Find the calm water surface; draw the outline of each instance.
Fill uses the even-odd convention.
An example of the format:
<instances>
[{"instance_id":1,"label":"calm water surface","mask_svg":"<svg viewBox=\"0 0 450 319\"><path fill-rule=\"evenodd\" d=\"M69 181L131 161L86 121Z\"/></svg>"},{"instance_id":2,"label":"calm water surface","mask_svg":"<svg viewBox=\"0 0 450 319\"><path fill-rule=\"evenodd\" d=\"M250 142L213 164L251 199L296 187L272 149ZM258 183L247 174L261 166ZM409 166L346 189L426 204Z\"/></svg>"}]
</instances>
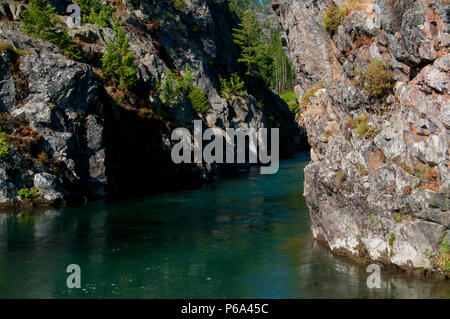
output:
<instances>
[{"instance_id":1,"label":"calm water surface","mask_svg":"<svg viewBox=\"0 0 450 319\"><path fill-rule=\"evenodd\" d=\"M281 162L277 175L260 175L257 167L248 174L200 189L163 194L146 198L110 202L100 201L80 207L16 213L0 213L0 298L116 298L356 298L450 298L450 284L415 278L398 271L382 270L382 289L368 289L365 283L368 275L363 267L354 266L344 259L334 256L326 249L312 240L307 206L302 196L303 169L308 161L307 154L300 154L297 158ZM82 274L82 289L68 289L66 285L66 267L70 264L79 264Z\"/></svg>"}]
</instances>

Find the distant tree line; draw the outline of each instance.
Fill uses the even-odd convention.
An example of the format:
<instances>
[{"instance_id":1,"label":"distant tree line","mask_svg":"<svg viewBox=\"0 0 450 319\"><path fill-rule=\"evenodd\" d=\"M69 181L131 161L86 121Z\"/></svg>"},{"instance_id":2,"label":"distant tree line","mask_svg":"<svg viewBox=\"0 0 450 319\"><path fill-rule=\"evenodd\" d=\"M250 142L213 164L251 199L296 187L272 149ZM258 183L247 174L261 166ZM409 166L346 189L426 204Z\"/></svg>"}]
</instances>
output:
<instances>
[{"instance_id":1,"label":"distant tree line","mask_svg":"<svg viewBox=\"0 0 450 319\"><path fill-rule=\"evenodd\" d=\"M257 76L262 77L271 88L273 90L281 94L289 91L293 91L296 76L292 64L287 58L281 43L280 36L280 27L267 22L263 23L257 20L268 16L271 12L269 0L230 0L230 10L236 13L240 20L238 28L233 29L233 37L234 43L238 45L241 53L237 61L245 65L246 75Z\"/></svg>"}]
</instances>

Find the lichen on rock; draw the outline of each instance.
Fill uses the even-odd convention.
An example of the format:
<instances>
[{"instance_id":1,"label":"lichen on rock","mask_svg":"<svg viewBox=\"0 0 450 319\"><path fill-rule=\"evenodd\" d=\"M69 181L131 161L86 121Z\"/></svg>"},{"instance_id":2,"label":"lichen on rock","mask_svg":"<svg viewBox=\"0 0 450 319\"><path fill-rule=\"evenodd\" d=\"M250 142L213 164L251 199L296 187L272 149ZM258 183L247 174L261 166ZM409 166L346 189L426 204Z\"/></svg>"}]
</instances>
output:
<instances>
[{"instance_id":1,"label":"lichen on rock","mask_svg":"<svg viewBox=\"0 0 450 319\"><path fill-rule=\"evenodd\" d=\"M298 74L298 84L296 91L306 93L319 81L324 82L324 89L309 97L309 102L300 116L311 146L311 162L305 169L305 184L304 193L311 213L313 236L324 241L337 253L375 260L410 270L419 269L449 277L448 270L435 260L449 233L449 153L448 149L450 102L448 94L449 84L449 25L448 16L449 4L441 1L396 1L389 4L385 0L351 1L353 5L337 23L336 30L331 31L322 25L328 7L348 5L349 1L273 0L272 4L284 31L285 47ZM367 70L363 79L384 89L367 92L367 86L359 85L361 70ZM374 61L384 61L386 66L367 69ZM386 75L379 72L391 72L389 84L380 82ZM336 174L345 174L346 178L336 183ZM364 257L357 247L364 247ZM367 168L366 173L358 167Z\"/></svg>"}]
</instances>

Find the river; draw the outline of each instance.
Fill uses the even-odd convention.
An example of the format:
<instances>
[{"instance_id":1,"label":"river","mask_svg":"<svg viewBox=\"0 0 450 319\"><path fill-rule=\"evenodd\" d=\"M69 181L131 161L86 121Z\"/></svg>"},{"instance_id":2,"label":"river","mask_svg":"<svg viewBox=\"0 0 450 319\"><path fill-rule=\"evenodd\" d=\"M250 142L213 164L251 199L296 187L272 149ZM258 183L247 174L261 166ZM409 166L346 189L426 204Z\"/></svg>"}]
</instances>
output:
<instances>
[{"instance_id":1,"label":"river","mask_svg":"<svg viewBox=\"0 0 450 319\"><path fill-rule=\"evenodd\" d=\"M365 267L353 265L345 259L332 255L329 250L312 239L308 211L303 195L303 170L309 159L305 152L295 158L281 161L279 173L272 175L260 175L257 167L246 174L194 190L180 191L133 199L95 202L82 206L24 212L0 212L0 298L450 298L450 283L412 277L400 271L390 269L381 271L381 288L367 288L366 281L369 275ZM78 264L81 270L81 289L69 289L66 285L66 267L70 264Z\"/></svg>"}]
</instances>

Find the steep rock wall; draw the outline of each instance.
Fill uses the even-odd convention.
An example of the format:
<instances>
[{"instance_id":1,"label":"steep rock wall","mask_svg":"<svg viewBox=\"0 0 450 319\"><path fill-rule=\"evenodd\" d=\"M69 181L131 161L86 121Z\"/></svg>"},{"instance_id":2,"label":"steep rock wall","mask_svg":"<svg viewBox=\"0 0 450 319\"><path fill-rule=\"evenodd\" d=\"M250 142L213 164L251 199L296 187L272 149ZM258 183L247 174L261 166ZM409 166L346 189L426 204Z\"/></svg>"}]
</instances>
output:
<instances>
[{"instance_id":1,"label":"steep rock wall","mask_svg":"<svg viewBox=\"0 0 450 319\"><path fill-rule=\"evenodd\" d=\"M299 99L306 95L311 97L303 100L304 107L297 119L306 129L311 149L311 163L306 167L304 192L310 212L314 237L327 243L334 252L352 257L372 259L423 274L430 270L448 277L450 261L448 247L444 243L450 243L449 180L448 172L449 162L448 143L450 118L449 83L450 62L449 45L449 3L445 1L373 0L350 1L274 0L271 5L278 16L284 31L283 42L298 75L297 95ZM361 81L361 74L372 61L384 61L393 77L392 87L381 94L370 94ZM323 22L328 8L335 5L348 10L336 31L325 30Z\"/></svg>"}]
</instances>

